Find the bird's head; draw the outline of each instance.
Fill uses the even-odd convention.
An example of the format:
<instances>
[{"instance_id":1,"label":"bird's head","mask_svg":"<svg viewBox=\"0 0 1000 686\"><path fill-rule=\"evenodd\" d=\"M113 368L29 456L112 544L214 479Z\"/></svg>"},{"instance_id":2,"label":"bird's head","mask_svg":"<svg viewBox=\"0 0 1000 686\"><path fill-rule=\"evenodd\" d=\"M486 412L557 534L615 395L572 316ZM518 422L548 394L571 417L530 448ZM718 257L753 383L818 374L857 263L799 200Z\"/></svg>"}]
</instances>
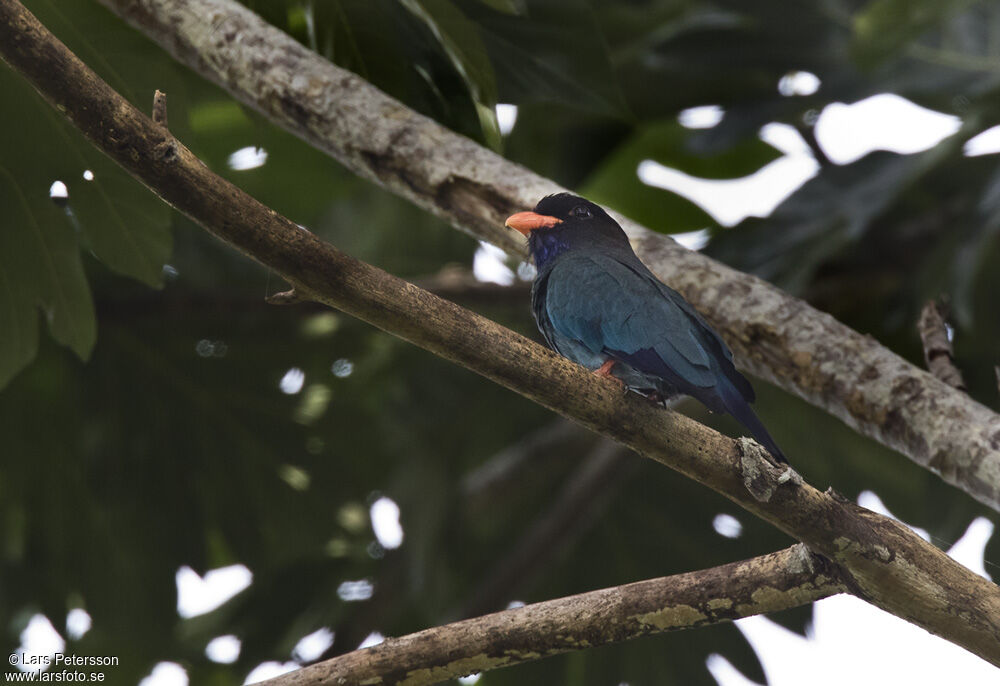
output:
<instances>
[{"instance_id":1,"label":"bird's head","mask_svg":"<svg viewBox=\"0 0 1000 686\"><path fill-rule=\"evenodd\" d=\"M537 203L533 211L516 213L508 218L505 225L518 231L529 238L534 231L551 229L557 227L564 229L576 225L596 223L615 222L598 205L570 193L560 193L547 196ZM570 226L559 226L566 223Z\"/></svg>"},{"instance_id":2,"label":"bird's head","mask_svg":"<svg viewBox=\"0 0 1000 686\"><path fill-rule=\"evenodd\" d=\"M530 247L538 267L567 250L584 246L600 249L608 245L628 246L628 239L618 224L598 205L570 193L560 193L544 197L532 211L516 213L507 219L505 225L520 232L528 238Z\"/></svg>"}]
</instances>

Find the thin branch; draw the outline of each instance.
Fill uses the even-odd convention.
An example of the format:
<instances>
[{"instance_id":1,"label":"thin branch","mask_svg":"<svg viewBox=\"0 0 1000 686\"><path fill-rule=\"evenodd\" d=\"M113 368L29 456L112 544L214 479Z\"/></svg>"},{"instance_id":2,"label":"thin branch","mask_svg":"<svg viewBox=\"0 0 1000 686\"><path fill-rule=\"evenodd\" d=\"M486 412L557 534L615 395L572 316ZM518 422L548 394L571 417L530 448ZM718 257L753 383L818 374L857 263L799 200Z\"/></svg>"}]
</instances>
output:
<instances>
[{"instance_id":1,"label":"thin branch","mask_svg":"<svg viewBox=\"0 0 1000 686\"><path fill-rule=\"evenodd\" d=\"M795 123L795 128L809 148L817 162L823 167L828 168L835 165L829 158L818 141L815 130L815 122L806 122L801 120Z\"/></svg>"},{"instance_id":2,"label":"thin branch","mask_svg":"<svg viewBox=\"0 0 1000 686\"><path fill-rule=\"evenodd\" d=\"M337 159L350 169L444 219L460 229L523 258L525 245L502 225L506 215L534 205L543 195L562 190L557 184L503 158L402 105L356 75L329 63L233 0L99 0L182 61L276 123ZM664 281L684 294L726 338L742 368L830 412L857 430L898 451L996 510L1000 510L1000 417L877 343L765 282L680 247L669 238L623 220L641 259Z\"/></svg>"},{"instance_id":3,"label":"thin branch","mask_svg":"<svg viewBox=\"0 0 1000 686\"><path fill-rule=\"evenodd\" d=\"M655 406L634 394L623 395L617 386L493 322L342 253L210 171L185 146L106 85L15 0L0 0L0 56L101 150L164 199L214 235L269 267L303 295L333 306L467 368L679 472L719 492L841 566L844 581L855 595L945 638L1000 666L1000 588L955 562L900 523L867 510L832 493L819 492L791 470L772 464L766 451L746 439L733 440L680 414Z\"/></svg>"},{"instance_id":4,"label":"thin branch","mask_svg":"<svg viewBox=\"0 0 1000 686\"><path fill-rule=\"evenodd\" d=\"M543 512L474 592L459 616L468 617L494 611L513 599L512 594L525 588L553 558L573 544L579 536L588 530L616 494L624 476L637 464L620 445L607 439L600 439L564 484L547 509Z\"/></svg>"},{"instance_id":5,"label":"thin branch","mask_svg":"<svg viewBox=\"0 0 1000 686\"><path fill-rule=\"evenodd\" d=\"M449 265L434 275L414 280L414 284L444 298L468 303L497 304L513 304L522 308L530 292L531 282L518 280L513 285L504 285L478 280L471 271L466 268Z\"/></svg>"},{"instance_id":6,"label":"thin branch","mask_svg":"<svg viewBox=\"0 0 1000 686\"><path fill-rule=\"evenodd\" d=\"M541 483L543 487L551 488L557 476L565 470L567 460L594 442L595 436L560 417L553 422L523 436L521 440L505 448L483 462L479 468L469 473L461 482L458 506L466 517L505 506L501 501L517 487L523 488L526 478ZM387 557L388 568L380 571L374 585L380 590L369 602L363 604L334 629L337 639L320 659L324 659L353 650L363 638L379 627L385 625L399 609L399 594L404 587L400 555L391 553ZM454 619L464 618L478 613L456 611L450 616ZM509 589L494 587L500 596ZM497 605L490 605L487 611L497 610ZM606 441L597 437L597 442ZM561 542L549 541L554 545Z\"/></svg>"},{"instance_id":7,"label":"thin branch","mask_svg":"<svg viewBox=\"0 0 1000 686\"><path fill-rule=\"evenodd\" d=\"M723 566L556 599L432 628L350 653L262 682L267 686L391 684L426 685L480 671L509 666L575 650L579 650L663 632L706 625L793 607L846 591L846 587L823 559L810 553L803 545L796 545L782 551Z\"/></svg>"},{"instance_id":8,"label":"thin branch","mask_svg":"<svg viewBox=\"0 0 1000 686\"><path fill-rule=\"evenodd\" d=\"M167 103L166 94L160 90L156 90L154 94L152 113L152 120L159 125L166 127L168 126L167 107Z\"/></svg>"},{"instance_id":9,"label":"thin branch","mask_svg":"<svg viewBox=\"0 0 1000 686\"><path fill-rule=\"evenodd\" d=\"M377 590L367 602L353 604L350 613L333 626L334 642L313 663L319 662L354 651L372 633L398 619L401 607L405 605L404 597L409 587L407 581L410 570L409 561L406 555L396 551L387 551L386 557L382 561L373 585Z\"/></svg>"},{"instance_id":10,"label":"thin branch","mask_svg":"<svg viewBox=\"0 0 1000 686\"><path fill-rule=\"evenodd\" d=\"M573 447L584 447L584 440L591 440L592 436L567 420L559 418L554 422L524 435L515 442L482 461L478 466L463 477L459 485L460 494L467 514L473 514L493 505L502 494L518 487L528 470L538 473L540 465L545 466L554 458L569 457L571 450L561 447L569 444Z\"/></svg>"},{"instance_id":11,"label":"thin branch","mask_svg":"<svg viewBox=\"0 0 1000 686\"><path fill-rule=\"evenodd\" d=\"M291 288L291 290L280 292L268 296L264 299L268 304L277 305L293 305L308 301L308 298L303 297L297 290Z\"/></svg>"},{"instance_id":12,"label":"thin branch","mask_svg":"<svg viewBox=\"0 0 1000 686\"><path fill-rule=\"evenodd\" d=\"M967 388L963 379L961 372L954 363L954 355L952 343L949 337L947 325L937 303L933 300L926 303L921 313L917 326L923 347L924 354L928 369L933 375L953 388L963 391Z\"/></svg>"}]
</instances>

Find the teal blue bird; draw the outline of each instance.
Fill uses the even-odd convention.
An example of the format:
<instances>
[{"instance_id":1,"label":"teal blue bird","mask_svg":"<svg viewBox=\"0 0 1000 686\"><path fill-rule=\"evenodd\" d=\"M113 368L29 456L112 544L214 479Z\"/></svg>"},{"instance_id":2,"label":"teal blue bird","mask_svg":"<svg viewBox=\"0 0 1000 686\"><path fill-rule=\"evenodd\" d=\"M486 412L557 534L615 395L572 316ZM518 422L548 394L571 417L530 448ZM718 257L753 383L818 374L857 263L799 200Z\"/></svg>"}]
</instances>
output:
<instances>
[{"instance_id":1,"label":"teal blue bird","mask_svg":"<svg viewBox=\"0 0 1000 686\"><path fill-rule=\"evenodd\" d=\"M538 326L548 345L559 354L603 376L611 376L632 390L662 401L682 394L694 397L714 412L730 413L780 462L787 463L786 458L750 406L756 396L748 380L734 368L732 353L721 338L680 294L659 281L636 256L622 228L599 206L567 192L544 197L531 212L521 212L508 217L506 225L526 235L538 271L532 289L532 308Z\"/></svg>"}]
</instances>

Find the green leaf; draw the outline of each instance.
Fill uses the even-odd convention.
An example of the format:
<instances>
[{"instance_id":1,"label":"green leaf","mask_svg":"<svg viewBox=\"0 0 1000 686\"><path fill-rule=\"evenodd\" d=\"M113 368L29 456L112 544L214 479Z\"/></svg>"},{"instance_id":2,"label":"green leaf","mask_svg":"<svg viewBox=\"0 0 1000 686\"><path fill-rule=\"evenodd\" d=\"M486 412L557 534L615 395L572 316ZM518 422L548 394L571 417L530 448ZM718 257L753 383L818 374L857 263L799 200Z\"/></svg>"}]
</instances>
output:
<instances>
[{"instance_id":1,"label":"green leaf","mask_svg":"<svg viewBox=\"0 0 1000 686\"><path fill-rule=\"evenodd\" d=\"M497 97L497 88L492 64L479 33L479 28L448 0L401 0L402 4L428 27L437 39L452 65L459 74L466 85L474 102L482 130L488 144L495 149L500 148L500 134L495 112Z\"/></svg>"},{"instance_id":2,"label":"green leaf","mask_svg":"<svg viewBox=\"0 0 1000 686\"><path fill-rule=\"evenodd\" d=\"M0 158L7 162L0 175L0 196L5 210L0 220L0 232L3 236L3 253L0 257L5 273L0 320L8 325L6 330L20 332L0 345L0 386L33 358L37 340L35 307L43 307L53 337L86 360L97 338L94 310L79 254L82 245L113 270L158 286L163 265L170 251L169 208L90 145L18 76L5 67L0 69L0 89L15 107L8 108L5 130L0 137ZM49 187L58 179L68 187L69 199L58 207L49 196Z\"/></svg>"},{"instance_id":3,"label":"green leaf","mask_svg":"<svg viewBox=\"0 0 1000 686\"><path fill-rule=\"evenodd\" d=\"M853 17L853 50L856 57L861 63L870 66L895 55L906 44L918 38L929 30L940 25L943 20L973 4L977 0L874 0Z\"/></svg>"},{"instance_id":4,"label":"green leaf","mask_svg":"<svg viewBox=\"0 0 1000 686\"><path fill-rule=\"evenodd\" d=\"M83 360L89 356L96 339L96 324L90 292L82 267L77 242L70 224L47 195L47 189L36 184L26 188L6 167L0 167L0 207L4 207L3 220L4 226L0 227L0 271L3 275L0 309L0 320L4 325L4 341L0 346L0 385L4 385L34 357L37 340L37 307L41 307L46 314L51 333L56 340L68 346Z\"/></svg>"},{"instance_id":5,"label":"green leaf","mask_svg":"<svg viewBox=\"0 0 1000 686\"><path fill-rule=\"evenodd\" d=\"M994 254L989 248L995 244L1000 233L1000 169L996 169L989 177L984 184L975 215L975 220L968 224L976 230L966 237L955 251L953 259L951 286L950 291L954 297L953 305L958 321L969 328L974 325L973 305L974 286L984 266Z\"/></svg>"},{"instance_id":6,"label":"green leaf","mask_svg":"<svg viewBox=\"0 0 1000 686\"><path fill-rule=\"evenodd\" d=\"M35 303L25 296L23 284L17 280L13 271L7 263L14 254L4 244L4 233L0 233L0 245L5 247L0 255L0 330L3 334L0 338L0 387L4 386L19 370L29 364L35 357L38 340ZM5 202L6 213L16 212L17 208L14 204ZM3 198L6 185L0 185L0 198Z\"/></svg>"},{"instance_id":7,"label":"green leaf","mask_svg":"<svg viewBox=\"0 0 1000 686\"><path fill-rule=\"evenodd\" d=\"M508 14L520 14L523 12L523 8L518 0L480 0L480 2L500 12Z\"/></svg>"},{"instance_id":8,"label":"green leaf","mask_svg":"<svg viewBox=\"0 0 1000 686\"><path fill-rule=\"evenodd\" d=\"M478 23L481 37L490 55L495 72L500 101L517 104L538 103L556 103L606 116L627 119L629 108L622 94L601 27L588 3L579 0L557 3L535 0L528 2L524 16L513 16L473 5L466 8L470 16Z\"/></svg>"},{"instance_id":9,"label":"green leaf","mask_svg":"<svg viewBox=\"0 0 1000 686\"><path fill-rule=\"evenodd\" d=\"M794 293L804 286L822 263L858 241L876 225L876 220L926 173L954 143L947 141L921 154L906 155L877 151L849 165L825 167L778 206L767 219L749 217L734 228L720 231L712 238L708 252L715 258L761 276L779 284Z\"/></svg>"},{"instance_id":10,"label":"green leaf","mask_svg":"<svg viewBox=\"0 0 1000 686\"><path fill-rule=\"evenodd\" d=\"M690 201L672 192L646 185L637 177L637 167L645 160L651 160L694 176L706 178L737 178L753 173L780 155L776 149L755 137L738 144L721 154L710 156L697 155L686 149L686 142L691 132L672 119L647 125L639 129L624 143L585 181L580 190L583 194L597 202L607 204L640 223L661 232L674 233L702 228L714 224L710 216Z\"/></svg>"},{"instance_id":11,"label":"green leaf","mask_svg":"<svg viewBox=\"0 0 1000 686\"><path fill-rule=\"evenodd\" d=\"M92 180L79 175L73 180L67 181L70 198L70 208L79 221L89 245L99 260L118 273L133 277L151 286L158 287L162 282L163 266L170 254L172 246L169 222L170 218L169 208L140 184L103 156L81 151L80 161L93 176ZM84 145L85 141L77 139L77 144Z\"/></svg>"}]
</instances>

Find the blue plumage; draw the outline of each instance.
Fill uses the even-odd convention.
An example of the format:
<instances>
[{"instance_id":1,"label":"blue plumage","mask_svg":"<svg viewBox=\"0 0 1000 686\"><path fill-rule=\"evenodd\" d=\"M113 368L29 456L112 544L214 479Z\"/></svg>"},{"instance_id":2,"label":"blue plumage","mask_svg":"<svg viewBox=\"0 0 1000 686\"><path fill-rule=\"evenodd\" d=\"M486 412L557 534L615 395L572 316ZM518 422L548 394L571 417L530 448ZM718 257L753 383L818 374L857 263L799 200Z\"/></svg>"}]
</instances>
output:
<instances>
[{"instance_id":1,"label":"blue plumage","mask_svg":"<svg viewBox=\"0 0 1000 686\"><path fill-rule=\"evenodd\" d=\"M622 229L599 206L567 193L545 197L532 212L515 214L507 224L528 236L538 272L532 291L532 307L538 326L549 345L562 355L593 370L612 363L611 374L635 391L667 398L681 394L693 396L715 412L727 412L736 418L777 459L785 463L785 457L750 407L755 395L748 381L734 367L730 350L716 333L680 294L660 282L636 257Z\"/></svg>"}]
</instances>

